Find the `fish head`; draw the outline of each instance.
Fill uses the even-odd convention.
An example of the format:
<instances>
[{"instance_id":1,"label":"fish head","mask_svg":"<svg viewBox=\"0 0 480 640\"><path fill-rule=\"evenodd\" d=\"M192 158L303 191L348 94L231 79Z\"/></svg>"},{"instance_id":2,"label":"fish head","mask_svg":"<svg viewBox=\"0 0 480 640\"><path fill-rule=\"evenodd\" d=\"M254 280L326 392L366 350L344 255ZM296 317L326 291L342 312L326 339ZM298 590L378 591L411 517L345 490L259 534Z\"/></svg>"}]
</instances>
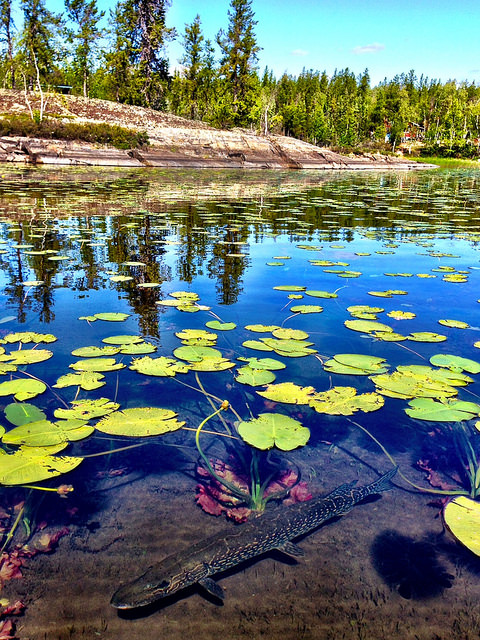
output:
<instances>
[{"instance_id":1,"label":"fish head","mask_svg":"<svg viewBox=\"0 0 480 640\"><path fill-rule=\"evenodd\" d=\"M153 567L137 579L120 587L111 598L111 604L114 608L123 610L144 607L173 594L201 580L208 572L206 566L202 564L195 566L184 565L175 561L171 562L172 558L168 558Z\"/></svg>"}]
</instances>

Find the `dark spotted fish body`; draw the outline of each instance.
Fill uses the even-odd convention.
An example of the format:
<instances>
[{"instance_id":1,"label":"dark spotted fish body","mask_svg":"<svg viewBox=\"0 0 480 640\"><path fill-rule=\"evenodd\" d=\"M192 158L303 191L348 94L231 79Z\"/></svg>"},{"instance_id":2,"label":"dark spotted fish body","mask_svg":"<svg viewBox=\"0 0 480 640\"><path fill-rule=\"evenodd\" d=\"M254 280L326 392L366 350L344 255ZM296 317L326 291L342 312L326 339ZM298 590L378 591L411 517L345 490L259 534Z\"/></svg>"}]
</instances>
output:
<instances>
[{"instance_id":1,"label":"dark spotted fish body","mask_svg":"<svg viewBox=\"0 0 480 640\"><path fill-rule=\"evenodd\" d=\"M380 493L391 488L390 480L396 472L395 468L370 484L356 489L353 483L341 485L325 497L319 497L310 501L272 510L236 528L226 530L201 540L184 551L171 555L152 567L140 577L118 589L111 599L111 605L118 609L130 609L145 606L196 583L218 598L223 598L223 590L210 576L223 572L247 560L272 550L279 550L291 556L304 556L303 550L290 541L310 532L329 519L345 514L356 504L371 495Z\"/></svg>"}]
</instances>

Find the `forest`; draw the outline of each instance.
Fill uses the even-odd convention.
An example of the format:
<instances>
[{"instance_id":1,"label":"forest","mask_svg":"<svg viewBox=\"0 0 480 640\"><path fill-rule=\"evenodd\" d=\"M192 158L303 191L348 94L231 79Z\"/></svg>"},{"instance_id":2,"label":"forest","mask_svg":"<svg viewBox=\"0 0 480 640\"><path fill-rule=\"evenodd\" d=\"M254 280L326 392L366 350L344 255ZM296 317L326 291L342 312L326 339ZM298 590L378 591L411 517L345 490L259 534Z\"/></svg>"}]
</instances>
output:
<instances>
[{"instance_id":1,"label":"forest","mask_svg":"<svg viewBox=\"0 0 480 640\"><path fill-rule=\"evenodd\" d=\"M441 81L417 75L413 69L371 87L368 69L357 75L346 67L329 75L324 71L305 69L297 77L286 73L277 79L269 68L260 71L258 63L261 46L255 34L256 22L252 0L231 0L224 28L216 34L204 34L200 14L188 25L168 25L169 0L118 0L107 16L95 0L64 0L64 13L53 13L44 0L8 0L0 0L0 87L7 89L52 91L66 89L75 95L104 99L167 111L186 118L201 120L219 128L251 128L263 134L278 133L298 138L317 145L346 150L362 147L395 149L401 142L415 146L420 143L426 153L455 157L478 157L480 146L480 87L473 82ZM174 39L180 40L183 49L180 65L171 73L172 63L168 58L168 43ZM21 15L21 28L13 19Z\"/></svg>"}]
</instances>

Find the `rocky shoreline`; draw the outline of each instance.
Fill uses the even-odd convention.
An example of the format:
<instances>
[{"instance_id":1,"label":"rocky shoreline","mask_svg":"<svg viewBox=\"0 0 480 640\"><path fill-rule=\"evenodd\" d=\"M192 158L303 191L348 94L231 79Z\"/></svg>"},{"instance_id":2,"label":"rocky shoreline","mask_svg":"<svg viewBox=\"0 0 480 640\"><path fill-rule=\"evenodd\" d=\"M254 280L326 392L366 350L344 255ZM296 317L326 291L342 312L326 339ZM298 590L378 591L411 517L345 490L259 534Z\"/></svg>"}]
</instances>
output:
<instances>
[{"instance_id":1,"label":"rocky shoreline","mask_svg":"<svg viewBox=\"0 0 480 640\"><path fill-rule=\"evenodd\" d=\"M379 154L343 155L288 137L276 135L261 136L252 131L241 129L219 130L200 122L190 121L167 113L157 112L149 109L100 100L53 94L47 97L45 115L86 124L100 122L119 125L148 133L150 145L139 149L121 150L110 146L68 141L20 137L0 137L0 163L72 166L219 168L250 169L378 170L398 169L409 170L433 167L395 156L386 156ZM0 90L0 114L29 113L29 108L38 109L39 96L32 93L27 102L20 91Z\"/></svg>"}]
</instances>

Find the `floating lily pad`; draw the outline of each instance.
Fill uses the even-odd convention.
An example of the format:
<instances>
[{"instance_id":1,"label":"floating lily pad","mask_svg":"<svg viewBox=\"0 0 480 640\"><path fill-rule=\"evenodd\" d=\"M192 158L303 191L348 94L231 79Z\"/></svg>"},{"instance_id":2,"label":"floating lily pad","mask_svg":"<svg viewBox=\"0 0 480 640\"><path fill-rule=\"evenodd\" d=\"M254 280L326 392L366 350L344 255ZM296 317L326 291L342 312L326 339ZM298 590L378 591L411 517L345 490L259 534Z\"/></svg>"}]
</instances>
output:
<instances>
[{"instance_id":1,"label":"floating lily pad","mask_svg":"<svg viewBox=\"0 0 480 640\"><path fill-rule=\"evenodd\" d=\"M304 293L309 296L319 298L323 298L327 299L332 298L337 298L338 294L332 292L332 293L326 291L320 290L306 290Z\"/></svg>"},{"instance_id":2,"label":"floating lily pad","mask_svg":"<svg viewBox=\"0 0 480 640\"><path fill-rule=\"evenodd\" d=\"M263 342L256 340L248 340L241 343L243 347L248 348L256 350L270 352L268 351L273 351L273 349Z\"/></svg>"},{"instance_id":3,"label":"floating lily pad","mask_svg":"<svg viewBox=\"0 0 480 640\"><path fill-rule=\"evenodd\" d=\"M141 355L153 353L156 351L156 346L147 342L138 343L125 345L122 345L119 352L123 355Z\"/></svg>"},{"instance_id":4,"label":"floating lily pad","mask_svg":"<svg viewBox=\"0 0 480 640\"><path fill-rule=\"evenodd\" d=\"M436 366L443 367L459 372L466 371L473 374L480 373L480 363L470 359L450 354L438 354L431 357L430 360L431 364Z\"/></svg>"},{"instance_id":5,"label":"floating lily pad","mask_svg":"<svg viewBox=\"0 0 480 640\"><path fill-rule=\"evenodd\" d=\"M11 380L0 383L0 396L14 395L15 399L21 401L31 399L44 392L47 388L45 384L38 380L30 378L27 379L23 378L21 379Z\"/></svg>"},{"instance_id":6,"label":"floating lily pad","mask_svg":"<svg viewBox=\"0 0 480 640\"><path fill-rule=\"evenodd\" d=\"M444 509L443 516L445 524L454 537L477 556L480 556L480 503L472 499L465 496L457 496L448 502Z\"/></svg>"},{"instance_id":7,"label":"floating lily pad","mask_svg":"<svg viewBox=\"0 0 480 640\"><path fill-rule=\"evenodd\" d=\"M123 313L119 312L103 312L94 314L94 317L99 320L111 322L119 322L124 321L128 318L130 314Z\"/></svg>"},{"instance_id":8,"label":"floating lily pad","mask_svg":"<svg viewBox=\"0 0 480 640\"><path fill-rule=\"evenodd\" d=\"M248 366L254 369L263 369L272 371L279 370L286 368L286 366L284 363L272 358L264 358L258 359L253 357L249 358L243 357L239 357L238 360L248 363Z\"/></svg>"},{"instance_id":9,"label":"floating lily pad","mask_svg":"<svg viewBox=\"0 0 480 640\"><path fill-rule=\"evenodd\" d=\"M279 325L270 325L257 324L253 325L248 325L244 328L250 331L260 333L267 332L269 333L275 330L281 328L277 326Z\"/></svg>"},{"instance_id":10,"label":"floating lily pad","mask_svg":"<svg viewBox=\"0 0 480 640\"><path fill-rule=\"evenodd\" d=\"M315 393L309 401L309 405L317 412L333 415L351 415L360 410L364 412L371 412L380 409L384 404L384 400L382 396L376 393L367 393L357 395L357 390L352 387L334 387L328 391Z\"/></svg>"},{"instance_id":11,"label":"floating lily pad","mask_svg":"<svg viewBox=\"0 0 480 640\"><path fill-rule=\"evenodd\" d=\"M90 358L85 360L80 360L69 365L69 367L77 371L101 372L114 371L125 368L125 364L116 362L115 358Z\"/></svg>"},{"instance_id":12,"label":"floating lily pad","mask_svg":"<svg viewBox=\"0 0 480 640\"><path fill-rule=\"evenodd\" d=\"M333 358L324 363L324 367L326 371L333 373L337 373L357 375L370 375L374 373L381 373L386 372L388 368L385 364L385 359L373 356L358 354L336 354Z\"/></svg>"},{"instance_id":13,"label":"floating lily pad","mask_svg":"<svg viewBox=\"0 0 480 640\"><path fill-rule=\"evenodd\" d=\"M72 408L68 409L60 408L54 411L54 417L65 420L70 419L78 419L87 421L95 418L102 417L118 409L121 405L106 398L99 398L92 400L75 400L71 402Z\"/></svg>"},{"instance_id":14,"label":"floating lily pad","mask_svg":"<svg viewBox=\"0 0 480 640\"><path fill-rule=\"evenodd\" d=\"M272 335L276 338L280 339L284 339L303 340L308 338L309 334L304 331L296 329L282 328L277 328L272 331Z\"/></svg>"},{"instance_id":15,"label":"floating lily pad","mask_svg":"<svg viewBox=\"0 0 480 640\"><path fill-rule=\"evenodd\" d=\"M476 403L472 402L457 400L448 400L438 401L431 398L417 398L409 402L410 408L405 410L410 417L422 420L440 422L454 422L468 420L480 416L480 405Z\"/></svg>"},{"instance_id":16,"label":"floating lily pad","mask_svg":"<svg viewBox=\"0 0 480 640\"><path fill-rule=\"evenodd\" d=\"M96 425L96 429L104 433L111 435L132 436L139 437L159 435L180 429L185 423L177 420L177 413L171 410L159 408L133 408L115 412L101 419Z\"/></svg>"},{"instance_id":17,"label":"floating lily pad","mask_svg":"<svg viewBox=\"0 0 480 640\"><path fill-rule=\"evenodd\" d=\"M55 445L61 443L80 440L91 435L94 431L93 427L86 425L84 420L63 420L60 422L54 423L47 420L36 421L38 422L27 423L17 427L7 432L2 439L4 443L12 445L26 445L34 447L43 447Z\"/></svg>"},{"instance_id":18,"label":"floating lily pad","mask_svg":"<svg viewBox=\"0 0 480 640\"><path fill-rule=\"evenodd\" d=\"M449 319L441 319L437 322L444 326L452 328L459 328L464 329L469 328L470 325L467 323L462 321Z\"/></svg>"},{"instance_id":19,"label":"floating lily pad","mask_svg":"<svg viewBox=\"0 0 480 640\"><path fill-rule=\"evenodd\" d=\"M233 322L229 322L223 323L217 320L213 320L206 323L205 322L205 326L214 330L221 331L227 331L235 329L237 325Z\"/></svg>"},{"instance_id":20,"label":"floating lily pad","mask_svg":"<svg viewBox=\"0 0 480 640\"><path fill-rule=\"evenodd\" d=\"M117 336L112 336L102 339L102 343L103 342L110 345L119 345L123 346L131 344L138 344L143 342L143 338L139 336L133 335L119 335Z\"/></svg>"},{"instance_id":21,"label":"floating lily pad","mask_svg":"<svg viewBox=\"0 0 480 640\"><path fill-rule=\"evenodd\" d=\"M313 394L315 393L315 389L311 386L307 387L302 387L292 382L286 382L273 385L274 384L269 385L265 391L257 391L259 395L275 402L279 402L291 404L309 404Z\"/></svg>"},{"instance_id":22,"label":"floating lily pad","mask_svg":"<svg viewBox=\"0 0 480 640\"><path fill-rule=\"evenodd\" d=\"M20 426L28 423L46 419L46 414L36 406L25 402L16 402L10 404L5 407L5 415L8 421L16 426Z\"/></svg>"},{"instance_id":23,"label":"floating lily pad","mask_svg":"<svg viewBox=\"0 0 480 640\"><path fill-rule=\"evenodd\" d=\"M0 484L7 485L22 485L37 482L64 474L74 469L82 462L83 458L79 457L57 456L49 455L48 449L44 448L36 448L27 447L19 450L12 454L8 454L4 453L0 454Z\"/></svg>"},{"instance_id":24,"label":"floating lily pad","mask_svg":"<svg viewBox=\"0 0 480 640\"><path fill-rule=\"evenodd\" d=\"M2 339L2 343L11 343L20 342L24 344L29 343L51 343L56 341L57 337L52 334L45 334L33 332L16 332L5 335Z\"/></svg>"},{"instance_id":25,"label":"floating lily pad","mask_svg":"<svg viewBox=\"0 0 480 640\"><path fill-rule=\"evenodd\" d=\"M362 320L357 319L353 320L346 320L344 323L346 327L350 329L355 331L367 333L380 332L393 332L393 329L387 325L379 322L367 320Z\"/></svg>"},{"instance_id":26,"label":"floating lily pad","mask_svg":"<svg viewBox=\"0 0 480 640\"><path fill-rule=\"evenodd\" d=\"M22 349L15 351L13 351L8 355L10 363L19 366L41 362L46 360L52 357L53 353L46 349Z\"/></svg>"},{"instance_id":27,"label":"floating lily pad","mask_svg":"<svg viewBox=\"0 0 480 640\"><path fill-rule=\"evenodd\" d=\"M192 363L199 362L205 359L211 358L215 359L223 357L220 351L211 347L205 346L182 346L174 350L173 354L178 358Z\"/></svg>"},{"instance_id":28,"label":"floating lily pad","mask_svg":"<svg viewBox=\"0 0 480 640\"><path fill-rule=\"evenodd\" d=\"M56 388L66 388L72 386L77 386L87 391L98 389L106 384L104 380L105 376L99 373L88 371L85 372L71 373L61 376L53 386Z\"/></svg>"},{"instance_id":29,"label":"floating lily pad","mask_svg":"<svg viewBox=\"0 0 480 640\"><path fill-rule=\"evenodd\" d=\"M407 339L412 341L419 342L433 343L446 341L447 340L446 336L433 332L413 332L407 336Z\"/></svg>"},{"instance_id":30,"label":"floating lily pad","mask_svg":"<svg viewBox=\"0 0 480 640\"><path fill-rule=\"evenodd\" d=\"M241 422L238 426L238 432L244 441L257 448L263 450L270 449L275 446L284 451L290 451L304 445L308 442L310 435L310 431L296 420L285 415L265 413L247 422Z\"/></svg>"},{"instance_id":31,"label":"floating lily pad","mask_svg":"<svg viewBox=\"0 0 480 640\"><path fill-rule=\"evenodd\" d=\"M274 373L265 369L255 369L249 366L245 366L237 369L236 381L242 384L245 384L251 386L259 386L272 383L276 377Z\"/></svg>"},{"instance_id":32,"label":"floating lily pad","mask_svg":"<svg viewBox=\"0 0 480 640\"><path fill-rule=\"evenodd\" d=\"M288 285L281 285L279 286L274 286L273 289L276 290L288 292L301 292L306 290L306 286Z\"/></svg>"},{"instance_id":33,"label":"floating lily pad","mask_svg":"<svg viewBox=\"0 0 480 640\"><path fill-rule=\"evenodd\" d=\"M291 307L291 311L294 313L306 314L315 313L319 313L323 312L323 307L322 307L318 305L309 305L305 304L303 305L296 305Z\"/></svg>"},{"instance_id":34,"label":"floating lily pad","mask_svg":"<svg viewBox=\"0 0 480 640\"><path fill-rule=\"evenodd\" d=\"M120 347L110 346L101 347L95 346L91 346L81 347L76 349L71 352L73 356L84 358L97 357L108 356L112 356L117 355L120 351Z\"/></svg>"},{"instance_id":35,"label":"floating lily pad","mask_svg":"<svg viewBox=\"0 0 480 640\"><path fill-rule=\"evenodd\" d=\"M220 357L216 358L207 358L202 360L198 362L193 362L189 364L190 370L195 371L211 372L216 371L224 371L234 367L235 363L226 358Z\"/></svg>"},{"instance_id":36,"label":"floating lily pad","mask_svg":"<svg viewBox=\"0 0 480 640\"><path fill-rule=\"evenodd\" d=\"M408 312L399 310L395 310L390 312L389 313L388 311L387 316L393 318L397 320L412 319L416 317L416 314L412 312Z\"/></svg>"},{"instance_id":37,"label":"floating lily pad","mask_svg":"<svg viewBox=\"0 0 480 640\"><path fill-rule=\"evenodd\" d=\"M190 370L190 366L175 359L163 356L156 358L147 357L135 359L131 364L130 369L146 375L165 377L173 377L178 373L186 373Z\"/></svg>"}]
</instances>

